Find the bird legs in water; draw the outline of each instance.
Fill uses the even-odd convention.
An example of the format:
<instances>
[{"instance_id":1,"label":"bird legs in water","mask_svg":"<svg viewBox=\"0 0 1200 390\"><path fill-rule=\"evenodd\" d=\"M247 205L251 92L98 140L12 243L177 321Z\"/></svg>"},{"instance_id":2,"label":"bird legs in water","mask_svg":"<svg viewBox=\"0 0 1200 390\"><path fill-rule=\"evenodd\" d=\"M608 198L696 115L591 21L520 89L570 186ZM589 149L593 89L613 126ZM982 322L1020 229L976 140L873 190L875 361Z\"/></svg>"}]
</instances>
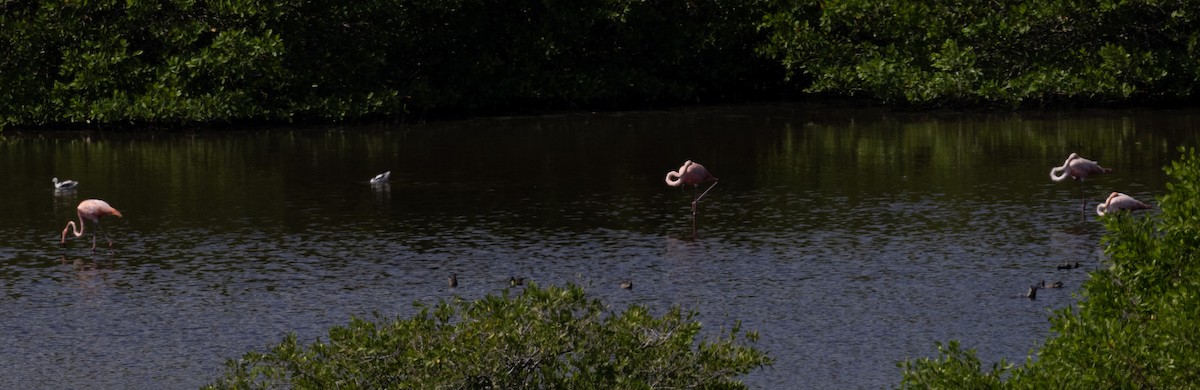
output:
<instances>
[{"instance_id":1,"label":"bird legs in water","mask_svg":"<svg viewBox=\"0 0 1200 390\"><path fill-rule=\"evenodd\" d=\"M720 181L713 179L713 184L708 187L704 192L695 197L691 205L693 227L692 231L693 235L693 240L697 235L697 227L698 205L699 201ZM698 185L695 189L698 190Z\"/></svg>"},{"instance_id":2,"label":"bird legs in water","mask_svg":"<svg viewBox=\"0 0 1200 390\"><path fill-rule=\"evenodd\" d=\"M101 224L97 221L95 222L96 228L95 230L102 234L107 241L108 241L108 245L111 250L113 245L113 241L111 239L103 229ZM93 233L93 245L91 249L94 253L97 245L96 238L97 235L95 231Z\"/></svg>"},{"instance_id":3,"label":"bird legs in water","mask_svg":"<svg viewBox=\"0 0 1200 390\"><path fill-rule=\"evenodd\" d=\"M1087 221L1088 211L1086 197L1086 190L1084 184L1084 182L1081 178L1080 183L1081 195L1082 207L1081 207L1083 219Z\"/></svg>"}]
</instances>

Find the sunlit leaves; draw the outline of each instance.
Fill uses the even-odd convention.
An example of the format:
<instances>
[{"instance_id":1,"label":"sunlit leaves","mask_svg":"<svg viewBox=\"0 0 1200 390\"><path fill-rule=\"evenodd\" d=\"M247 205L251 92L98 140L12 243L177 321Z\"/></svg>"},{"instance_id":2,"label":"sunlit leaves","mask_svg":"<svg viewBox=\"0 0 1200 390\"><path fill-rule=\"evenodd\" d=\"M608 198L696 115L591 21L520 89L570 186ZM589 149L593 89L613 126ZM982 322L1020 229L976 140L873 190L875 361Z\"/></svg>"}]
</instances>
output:
<instances>
[{"instance_id":1,"label":"sunlit leaves","mask_svg":"<svg viewBox=\"0 0 1200 390\"><path fill-rule=\"evenodd\" d=\"M455 300L424 308L411 319L352 319L348 325L331 328L328 339L304 347L292 335L266 353L249 353L237 360L229 361L222 379L208 388L612 388L743 388L737 377L772 362L766 354L747 345L758 338L752 331L743 335L739 325L724 335L698 342L701 327L693 312L685 312L676 306L657 318L644 306L632 306L620 313L612 313L600 301L587 298L583 289L574 285L563 288L529 285L518 296L494 295L472 302Z\"/></svg>"}]
</instances>

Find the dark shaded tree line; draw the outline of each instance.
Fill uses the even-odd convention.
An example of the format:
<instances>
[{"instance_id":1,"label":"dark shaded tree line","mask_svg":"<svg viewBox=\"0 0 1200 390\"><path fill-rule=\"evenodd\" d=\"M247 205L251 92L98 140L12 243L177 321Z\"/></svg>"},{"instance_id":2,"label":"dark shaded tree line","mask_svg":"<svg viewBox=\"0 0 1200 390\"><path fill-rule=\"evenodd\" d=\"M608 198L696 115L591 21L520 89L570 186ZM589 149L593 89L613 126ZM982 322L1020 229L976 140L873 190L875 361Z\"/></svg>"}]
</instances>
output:
<instances>
[{"instance_id":1,"label":"dark shaded tree line","mask_svg":"<svg viewBox=\"0 0 1200 390\"><path fill-rule=\"evenodd\" d=\"M241 121L339 121L435 114L466 114L552 108L640 108L654 105L771 98L790 91L819 96L847 96L889 103L923 105L1024 105L1191 100L1200 70L1198 55L1200 3L1179 1L961 1L945 2L848 0L835 2L754 0L604 1L375 0L343 2L325 0L132 2L102 0L67 2L7 1L0 3L0 125L94 123L203 123Z\"/></svg>"},{"instance_id":2,"label":"dark shaded tree line","mask_svg":"<svg viewBox=\"0 0 1200 390\"><path fill-rule=\"evenodd\" d=\"M133 2L103 0L72 2L5 2L0 8L0 66L0 125L35 125L94 122L196 123L242 120L342 120L443 112L472 112L515 109L530 106L571 108L677 102L751 92L765 84L759 78L769 66L754 57L754 8L737 1L668 2L602 1L375 0L355 2L321 0L267 1L197 1Z\"/></svg>"},{"instance_id":3,"label":"dark shaded tree line","mask_svg":"<svg viewBox=\"0 0 1200 390\"><path fill-rule=\"evenodd\" d=\"M809 92L866 97L887 102L926 105L1033 105L1065 103L1122 103L1191 100L1200 72L1197 49L1200 42L1200 3L1184 1L1138 1L1116 0L1072 1L947 1L943 2L848 0L832 2L782 2L764 18L763 27L770 35L761 52L781 62L793 76L802 76Z\"/></svg>"}]
</instances>

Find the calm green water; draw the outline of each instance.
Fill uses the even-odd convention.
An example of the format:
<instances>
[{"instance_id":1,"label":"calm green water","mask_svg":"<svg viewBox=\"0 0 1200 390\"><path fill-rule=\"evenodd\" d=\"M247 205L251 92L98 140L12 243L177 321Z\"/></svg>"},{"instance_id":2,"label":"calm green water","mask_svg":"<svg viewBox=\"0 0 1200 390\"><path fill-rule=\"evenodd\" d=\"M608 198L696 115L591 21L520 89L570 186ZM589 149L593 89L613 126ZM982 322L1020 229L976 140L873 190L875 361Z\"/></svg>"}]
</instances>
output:
<instances>
[{"instance_id":1,"label":"calm green water","mask_svg":"<svg viewBox=\"0 0 1200 390\"><path fill-rule=\"evenodd\" d=\"M1166 188L1161 167L1176 156L1176 145L1196 145L1199 111L1089 111L1058 113L910 113L817 106L767 105L473 120L387 128L257 129L225 133L127 134L109 132L30 134L8 129L0 140L0 203L6 206L0 230L0 388L192 388L216 378L224 360L277 342L290 331L309 341L354 315L410 316L413 301L431 302L456 295L474 299L505 289L509 276L524 276L543 284L580 283L617 309L637 302L662 311L674 303L697 309L710 334L743 319L778 363L744 378L755 388L879 388L899 382L898 360L934 355L934 342L960 339L987 361L1020 360L1048 335L1049 310L1071 306L1087 272L1103 266L1099 222L1080 211L1082 190L1090 209L1113 190L1150 202ZM79 200L103 198L125 215L103 221L116 249L91 252L88 237L57 243ZM702 163L722 180L701 203L698 237L691 237L690 190L666 187L662 177L688 159ZM1051 183L1047 172L1075 151L1117 172L1078 183ZM1020 297L1030 283L1064 281L1064 290L1043 290L1035 302ZM51 177L81 181L73 192L54 192ZM367 179L390 169L390 185L370 186ZM1062 272L1054 266L1076 260L1084 267ZM460 287L447 290L445 277L457 272ZM617 287L626 278L635 282L631 292Z\"/></svg>"}]
</instances>

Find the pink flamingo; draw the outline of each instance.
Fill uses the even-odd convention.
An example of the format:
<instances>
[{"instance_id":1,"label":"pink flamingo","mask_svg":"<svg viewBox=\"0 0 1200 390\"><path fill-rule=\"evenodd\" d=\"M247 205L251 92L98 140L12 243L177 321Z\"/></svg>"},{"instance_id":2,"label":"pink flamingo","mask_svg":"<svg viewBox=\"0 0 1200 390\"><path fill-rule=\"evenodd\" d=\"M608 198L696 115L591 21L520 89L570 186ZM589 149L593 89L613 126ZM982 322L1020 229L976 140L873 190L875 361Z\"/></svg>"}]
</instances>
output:
<instances>
[{"instance_id":1,"label":"pink flamingo","mask_svg":"<svg viewBox=\"0 0 1200 390\"><path fill-rule=\"evenodd\" d=\"M105 237L108 241L111 249L112 241L102 229L100 222L100 218L107 215L114 215L118 217L122 217L121 213L102 200L96 199L88 199L81 202L77 207L77 213L80 219L77 227L74 221L69 221L63 231L60 243L65 245L65 238L69 231L73 233L76 237L81 237L84 232L84 220L90 220ZM94 252L96 245L96 233L93 231L93 245L92 249Z\"/></svg>"},{"instance_id":2,"label":"pink flamingo","mask_svg":"<svg viewBox=\"0 0 1200 390\"><path fill-rule=\"evenodd\" d=\"M1076 153L1072 153L1067 159L1062 166L1052 168L1050 172L1050 177L1053 181L1058 182L1064 181L1069 177L1079 181L1081 186L1081 196L1083 199L1082 209L1086 210L1086 195L1084 194L1083 185L1085 179L1093 175L1097 175L1105 173L1111 173L1112 169L1101 167L1097 162L1083 158Z\"/></svg>"},{"instance_id":3,"label":"pink flamingo","mask_svg":"<svg viewBox=\"0 0 1200 390\"><path fill-rule=\"evenodd\" d=\"M1151 206L1125 194L1117 192L1112 192L1104 203L1097 205L1096 213L1102 217L1108 213L1115 212L1122 210L1141 210L1154 208Z\"/></svg>"},{"instance_id":4,"label":"pink flamingo","mask_svg":"<svg viewBox=\"0 0 1200 390\"><path fill-rule=\"evenodd\" d=\"M698 212L698 202L717 184L718 179L709 172L703 165L687 160L683 164L678 171L671 171L666 174L665 181L667 185L674 187L678 187L682 185L690 185L694 186L694 191L698 191L698 186L709 181L714 182L704 192L695 197L691 205L692 210L693 228L693 236L695 236L696 230L696 216Z\"/></svg>"}]
</instances>

